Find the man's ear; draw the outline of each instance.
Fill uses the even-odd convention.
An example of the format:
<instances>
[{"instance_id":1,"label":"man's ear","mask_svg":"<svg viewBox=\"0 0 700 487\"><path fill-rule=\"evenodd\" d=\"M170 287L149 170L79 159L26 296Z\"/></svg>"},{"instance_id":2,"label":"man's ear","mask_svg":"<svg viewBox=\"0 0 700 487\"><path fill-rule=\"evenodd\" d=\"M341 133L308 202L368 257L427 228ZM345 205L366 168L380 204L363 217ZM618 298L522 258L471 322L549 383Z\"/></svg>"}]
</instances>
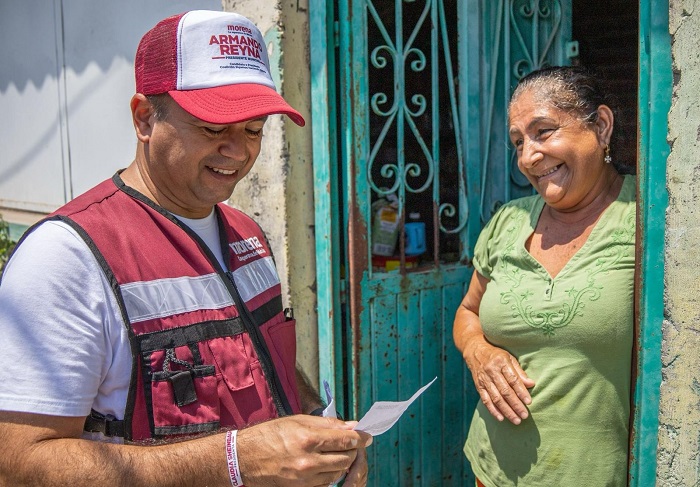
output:
<instances>
[{"instance_id":1,"label":"man's ear","mask_svg":"<svg viewBox=\"0 0 700 487\"><path fill-rule=\"evenodd\" d=\"M599 143L604 147L608 146L610 142L614 125L614 116L612 110L606 105L600 105L598 108L598 115L596 125L598 133Z\"/></svg>"},{"instance_id":2,"label":"man's ear","mask_svg":"<svg viewBox=\"0 0 700 487\"><path fill-rule=\"evenodd\" d=\"M142 143L148 143L153 129L153 124L154 120L153 116L154 108L146 96L140 93L136 93L131 99L130 104L132 114L132 118L137 137Z\"/></svg>"}]
</instances>

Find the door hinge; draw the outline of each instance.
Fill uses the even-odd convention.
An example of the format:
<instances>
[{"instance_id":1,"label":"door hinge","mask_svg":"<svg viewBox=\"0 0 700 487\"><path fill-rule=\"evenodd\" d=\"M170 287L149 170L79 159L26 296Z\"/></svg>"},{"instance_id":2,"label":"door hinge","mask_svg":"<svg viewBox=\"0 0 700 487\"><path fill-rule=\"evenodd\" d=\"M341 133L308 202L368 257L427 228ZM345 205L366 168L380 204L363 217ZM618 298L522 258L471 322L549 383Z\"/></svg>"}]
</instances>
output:
<instances>
[{"instance_id":1,"label":"door hinge","mask_svg":"<svg viewBox=\"0 0 700 487\"><path fill-rule=\"evenodd\" d=\"M570 41L565 44L565 51L567 59L571 59L575 58L579 56L579 45L578 41L573 40L575 41Z\"/></svg>"}]
</instances>

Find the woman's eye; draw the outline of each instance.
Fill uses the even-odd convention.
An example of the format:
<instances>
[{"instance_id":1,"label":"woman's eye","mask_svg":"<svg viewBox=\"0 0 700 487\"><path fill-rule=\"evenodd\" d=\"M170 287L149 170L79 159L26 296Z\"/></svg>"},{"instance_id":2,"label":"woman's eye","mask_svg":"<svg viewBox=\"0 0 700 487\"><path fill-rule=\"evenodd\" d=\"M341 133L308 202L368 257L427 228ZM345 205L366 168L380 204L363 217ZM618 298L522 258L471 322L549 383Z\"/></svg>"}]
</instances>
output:
<instances>
[{"instance_id":1,"label":"woman's eye","mask_svg":"<svg viewBox=\"0 0 700 487\"><path fill-rule=\"evenodd\" d=\"M554 130L555 129L549 128L538 129L538 134L540 137L548 135L548 134Z\"/></svg>"},{"instance_id":2,"label":"woman's eye","mask_svg":"<svg viewBox=\"0 0 700 487\"><path fill-rule=\"evenodd\" d=\"M247 133L251 136L254 137L258 137L262 136L263 132L263 131L262 127L261 129L257 130L246 129Z\"/></svg>"}]
</instances>

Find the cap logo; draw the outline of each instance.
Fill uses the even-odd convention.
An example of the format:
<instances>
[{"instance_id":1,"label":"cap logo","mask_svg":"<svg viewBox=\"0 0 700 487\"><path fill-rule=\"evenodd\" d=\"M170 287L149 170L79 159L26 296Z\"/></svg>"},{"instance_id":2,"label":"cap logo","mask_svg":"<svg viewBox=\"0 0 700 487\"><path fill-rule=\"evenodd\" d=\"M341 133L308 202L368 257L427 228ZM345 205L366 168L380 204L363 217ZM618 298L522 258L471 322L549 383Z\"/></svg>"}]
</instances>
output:
<instances>
[{"instance_id":1,"label":"cap logo","mask_svg":"<svg viewBox=\"0 0 700 487\"><path fill-rule=\"evenodd\" d=\"M288 115L296 124L303 126L305 122L301 114L289 105L276 90L271 70L267 46L264 36L251 20L236 13L206 10L194 10L162 20L143 37L137 50L135 68L137 91L146 95L167 92L178 105L195 117L211 123L222 124L236 123L278 113Z\"/></svg>"},{"instance_id":2,"label":"cap logo","mask_svg":"<svg viewBox=\"0 0 700 487\"><path fill-rule=\"evenodd\" d=\"M252 29L243 26L237 25L229 25L227 26L229 34L230 33L237 32L244 32L248 34L248 35L252 35L253 34Z\"/></svg>"},{"instance_id":3,"label":"cap logo","mask_svg":"<svg viewBox=\"0 0 700 487\"><path fill-rule=\"evenodd\" d=\"M220 56L211 57L214 59L225 59L229 56L238 56L253 57L262 62L261 52L262 48L261 44L254 38L242 35L223 34L221 35L212 35L209 42L210 46L214 44L219 45ZM232 27L237 26L228 26L230 32Z\"/></svg>"}]
</instances>

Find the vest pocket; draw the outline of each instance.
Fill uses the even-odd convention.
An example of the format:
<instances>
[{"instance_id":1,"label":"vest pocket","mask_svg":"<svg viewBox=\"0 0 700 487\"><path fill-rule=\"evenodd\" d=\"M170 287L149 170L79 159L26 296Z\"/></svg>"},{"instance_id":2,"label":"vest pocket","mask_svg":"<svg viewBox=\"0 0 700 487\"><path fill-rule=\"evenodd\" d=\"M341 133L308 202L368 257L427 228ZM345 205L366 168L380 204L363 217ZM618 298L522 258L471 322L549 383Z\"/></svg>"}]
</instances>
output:
<instances>
[{"instance_id":1,"label":"vest pocket","mask_svg":"<svg viewBox=\"0 0 700 487\"><path fill-rule=\"evenodd\" d=\"M282 381L288 399L295 413L301 412L301 405L294 399L298 397L296 382L296 337L295 332L296 324L296 320L292 318L269 326L261 328L269 349L275 367ZM284 376L281 374L284 370Z\"/></svg>"},{"instance_id":2,"label":"vest pocket","mask_svg":"<svg viewBox=\"0 0 700 487\"><path fill-rule=\"evenodd\" d=\"M186 326L163 330L138 337L142 360L143 398L147 418L152 436L179 435L214 431L223 426L240 426L274 417L275 411L259 361L239 318L201 322Z\"/></svg>"},{"instance_id":3,"label":"vest pocket","mask_svg":"<svg viewBox=\"0 0 700 487\"><path fill-rule=\"evenodd\" d=\"M155 436L161 436L198 433L217 430L220 423L220 409L217 391L216 368L212 365L205 365L194 359L198 352L193 353L189 345L170 349L153 351L148 360L151 370L150 403L153 421L153 432ZM191 345L196 349L197 345Z\"/></svg>"},{"instance_id":4,"label":"vest pocket","mask_svg":"<svg viewBox=\"0 0 700 487\"><path fill-rule=\"evenodd\" d=\"M239 391L254 385L254 380L251 370L251 360L244 345L242 335L238 335L231 337L223 337L210 340L205 344L211 353L212 363L216 364L218 370L221 375L221 378L232 392Z\"/></svg>"}]
</instances>

